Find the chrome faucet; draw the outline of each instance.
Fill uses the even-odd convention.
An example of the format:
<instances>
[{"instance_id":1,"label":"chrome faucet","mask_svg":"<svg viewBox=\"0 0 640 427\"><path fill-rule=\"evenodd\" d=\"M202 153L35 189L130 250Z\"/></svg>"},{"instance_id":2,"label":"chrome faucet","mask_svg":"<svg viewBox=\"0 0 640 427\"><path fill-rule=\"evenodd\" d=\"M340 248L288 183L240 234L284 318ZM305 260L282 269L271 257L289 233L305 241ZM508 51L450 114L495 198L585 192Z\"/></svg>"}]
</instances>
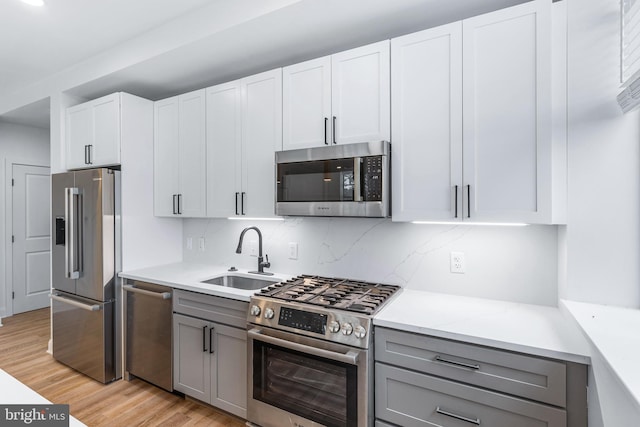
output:
<instances>
[{"instance_id":1,"label":"chrome faucet","mask_svg":"<svg viewBox=\"0 0 640 427\"><path fill-rule=\"evenodd\" d=\"M258 271L250 271L249 273L268 275L273 275L273 273L264 271L264 268L270 268L270 263L268 259L268 255L265 254L266 261L264 261L262 250L262 235L260 231L257 227L254 226L243 229L240 235L238 245L236 249L236 253L239 254L242 252L242 246L243 240L245 233L249 230L255 230L258 235Z\"/></svg>"}]
</instances>

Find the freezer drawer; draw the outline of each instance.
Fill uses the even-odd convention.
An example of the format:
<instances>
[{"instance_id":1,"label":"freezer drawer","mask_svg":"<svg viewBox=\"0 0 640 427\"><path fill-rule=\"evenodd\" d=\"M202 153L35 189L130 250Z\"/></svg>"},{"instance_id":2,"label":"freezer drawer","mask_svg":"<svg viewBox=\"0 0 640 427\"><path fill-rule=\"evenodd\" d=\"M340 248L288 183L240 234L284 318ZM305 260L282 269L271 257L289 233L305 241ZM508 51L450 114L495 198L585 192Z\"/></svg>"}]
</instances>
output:
<instances>
[{"instance_id":1,"label":"freezer drawer","mask_svg":"<svg viewBox=\"0 0 640 427\"><path fill-rule=\"evenodd\" d=\"M114 302L100 302L82 298L54 290L52 298L53 355L56 360L102 383L107 383L117 379L115 362L114 315Z\"/></svg>"},{"instance_id":2,"label":"freezer drawer","mask_svg":"<svg viewBox=\"0 0 640 427\"><path fill-rule=\"evenodd\" d=\"M129 375L133 375L167 390L172 392L172 288L149 283L132 280L128 280L123 288L125 292L126 316L126 347L125 370Z\"/></svg>"}]
</instances>

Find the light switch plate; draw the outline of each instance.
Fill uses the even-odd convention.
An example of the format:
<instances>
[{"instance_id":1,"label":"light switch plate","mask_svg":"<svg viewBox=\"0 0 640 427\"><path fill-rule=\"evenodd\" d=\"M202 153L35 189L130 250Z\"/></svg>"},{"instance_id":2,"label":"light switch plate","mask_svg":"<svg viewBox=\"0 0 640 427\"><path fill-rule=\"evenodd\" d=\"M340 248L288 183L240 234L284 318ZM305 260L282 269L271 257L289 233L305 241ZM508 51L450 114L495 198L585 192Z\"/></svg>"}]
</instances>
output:
<instances>
[{"instance_id":1,"label":"light switch plate","mask_svg":"<svg viewBox=\"0 0 640 427\"><path fill-rule=\"evenodd\" d=\"M288 245L288 258L292 260L297 260L298 258L298 243L296 242L289 242Z\"/></svg>"}]
</instances>

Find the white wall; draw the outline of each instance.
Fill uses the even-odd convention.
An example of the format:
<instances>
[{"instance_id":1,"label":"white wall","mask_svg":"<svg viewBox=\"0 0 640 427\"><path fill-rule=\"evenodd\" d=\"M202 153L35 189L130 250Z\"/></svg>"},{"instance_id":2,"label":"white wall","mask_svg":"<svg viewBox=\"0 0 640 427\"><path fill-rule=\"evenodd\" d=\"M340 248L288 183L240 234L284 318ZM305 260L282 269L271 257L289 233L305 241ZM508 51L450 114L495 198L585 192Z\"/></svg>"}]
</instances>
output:
<instances>
[{"instance_id":1,"label":"white wall","mask_svg":"<svg viewBox=\"0 0 640 427\"><path fill-rule=\"evenodd\" d=\"M251 231L246 234L242 255L234 254L241 229L255 224L262 230L265 250L272 264L271 270L291 274L314 274L384 282L398 284L407 288L546 305L557 305L557 239L556 226L507 227L420 225L405 223L393 223L389 220L340 218L293 218L283 221L237 221L222 219L200 220L184 220L184 260L256 269L257 259L250 255L250 241L257 241L257 234ZM449 273L451 251L465 252L467 273L463 274ZM288 242L298 242L299 260L288 260ZM198 250L198 239L205 236L206 249L203 253ZM193 249L189 250L186 246L187 237L193 237Z\"/></svg>"},{"instance_id":2,"label":"white wall","mask_svg":"<svg viewBox=\"0 0 640 427\"><path fill-rule=\"evenodd\" d=\"M8 205L8 200L11 196L11 192L6 190L9 184L5 181L7 164L10 168L12 161L49 165L49 129L42 129L14 124L0 122L0 243L0 318L5 314L8 302L6 292L11 287L10 278L4 276L7 269L5 264L6 254L5 244L9 239L11 232L10 225L6 223L6 217L5 210Z\"/></svg>"},{"instance_id":3,"label":"white wall","mask_svg":"<svg viewBox=\"0 0 640 427\"><path fill-rule=\"evenodd\" d=\"M640 308L640 124L638 111L623 115L615 99L620 90L619 81L619 0L567 0L569 13L568 28L569 53L568 58L568 139L569 209L566 233L561 233L566 249L566 283L561 282L560 297L580 301Z\"/></svg>"}]
</instances>

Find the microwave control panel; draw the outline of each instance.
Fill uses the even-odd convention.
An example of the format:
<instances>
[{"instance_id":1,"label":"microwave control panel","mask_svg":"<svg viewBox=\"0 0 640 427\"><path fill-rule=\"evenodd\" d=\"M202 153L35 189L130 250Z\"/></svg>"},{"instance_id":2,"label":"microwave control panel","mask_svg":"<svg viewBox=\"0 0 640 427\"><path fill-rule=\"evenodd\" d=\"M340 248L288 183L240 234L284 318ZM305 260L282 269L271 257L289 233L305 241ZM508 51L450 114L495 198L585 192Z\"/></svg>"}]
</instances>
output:
<instances>
[{"instance_id":1,"label":"microwave control panel","mask_svg":"<svg viewBox=\"0 0 640 427\"><path fill-rule=\"evenodd\" d=\"M382 180L383 156L371 156L369 157L363 157L363 164L364 188L363 195L364 201L381 201L382 199L383 184Z\"/></svg>"}]
</instances>

